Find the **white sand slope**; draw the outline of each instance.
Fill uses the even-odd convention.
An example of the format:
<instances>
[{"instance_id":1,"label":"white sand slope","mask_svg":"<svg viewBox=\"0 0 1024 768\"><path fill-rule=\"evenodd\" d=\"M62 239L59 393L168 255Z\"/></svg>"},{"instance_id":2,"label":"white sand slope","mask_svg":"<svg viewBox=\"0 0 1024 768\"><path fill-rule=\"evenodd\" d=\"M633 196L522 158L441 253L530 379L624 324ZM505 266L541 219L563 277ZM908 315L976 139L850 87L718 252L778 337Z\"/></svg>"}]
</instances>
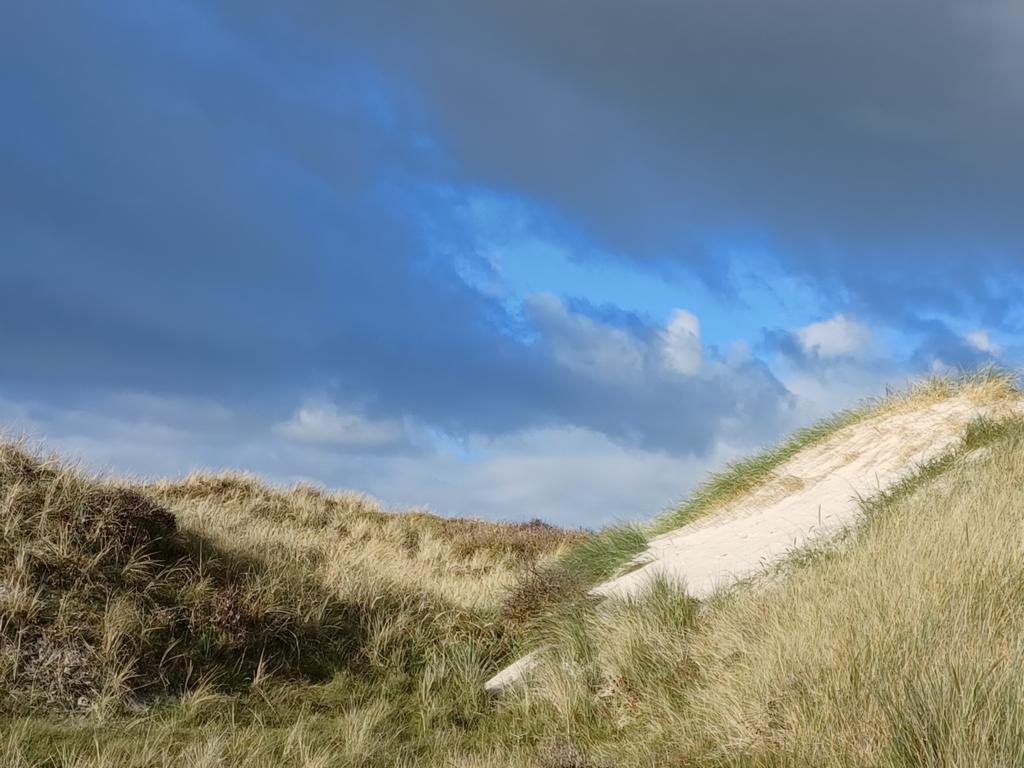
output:
<instances>
[{"instance_id":1,"label":"white sand slope","mask_svg":"<svg viewBox=\"0 0 1024 768\"><path fill-rule=\"evenodd\" d=\"M829 537L855 521L860 510L860 501L890 488L922 465L953 448L971 422L981 417L1001 418L1024 409L1020 398L979 405L965 393L941 401L882 413L839 430L825 440L802 451L776 469L770 480L711 514L650 541L648 548L626 567L625 573L594 588L591 593L598 596L627 597L640 593L655 577L664 576L685 584L690 595L703 600L717 589L758 573L783 559L789 552L824 537ZM487 684L488 690L499 691L518 681L536 662L528 656L500 673Z\"/></svg>"},{"instance_id":2,"label":"white sand slope","mask_svg":"<svg viewBox=\"0 0 1024 768\"><path fill-rule=\"evenodd\" d=\"M684 583L690 595L705 598L718 588L760 572L785 557L793 549L832 535L856 520L861 501L891 487L925 463L942 455L957 443L970 422L982 416L997 416L1006 411L1009 404L978 406L964 394L929 406L877 416L841 429L821 443L805 449L777 469L771 480L715 513L676 530L652 539L646 551L637 557L630 572L597 586L591 594L622 597L636 594L655 577L664 575Z\"/></svg>"}]
</instances>

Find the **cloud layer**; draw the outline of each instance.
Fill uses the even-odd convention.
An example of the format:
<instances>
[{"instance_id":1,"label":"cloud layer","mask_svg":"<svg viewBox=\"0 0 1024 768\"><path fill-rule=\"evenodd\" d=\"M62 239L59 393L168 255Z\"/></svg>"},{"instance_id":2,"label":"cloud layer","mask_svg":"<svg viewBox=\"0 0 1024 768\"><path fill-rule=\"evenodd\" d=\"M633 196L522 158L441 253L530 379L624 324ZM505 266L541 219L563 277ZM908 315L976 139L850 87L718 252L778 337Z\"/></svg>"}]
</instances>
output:
<instances>
[{"instance_id":1,"label":"cloud layer","mask_svg":"<svg viewBox=\"0 0 1024 768\"><path fill-rule=\"evenodd\" d=\"M1024 160L1016 139L1024 130L1024 102L1014 76L1024 61L1024 13L1016 3L998 1L912 0L828 4L806 0L767 4L746 0L688 1L631 8L615 2L498 5L461 2L356 12L332 2L310 6L295 20L327 49L355 48L395 82L411 86L462 174L476 181L521 191L569 213L611 248L629 258L682 261L714 280L724 280L719 243L728 238L770 246L792 266L890 318L921 309L971 308L991 318L1008 319L1021 284L989 280L989 271L1020 268L1024 229L1016 210L1024 188Z\"/></svg>"},{"instance_id":2,"label":"cloud layer","mask_svg":"<svg viewBox=\"0 0 1024 768\"><path fill-rule=\"evenodd\" d=\"M32 4L9 4L0 11L0 384L7 422L46 432L96 461L147 472L193 465L279 467L278 476L421 490L459 511L492 504L523 482L524 506L570 505L567 477L582 478L584 460L622 482L665 488L642 464L670 473L768 442L819 408L832 407L885 379L1019 357L1021 287L1024 103L1015 79L1024 49L1024 14L1012 3L909 0L844 4L685 1L630 8L611 2L488 4L223 3L68 4L57 17ZM554 242L579 271L638 274L659 290L658 307L609 278L586 285L549 278L543 252ZM529 250L534 289L524 290L501 268ZM617 496L607 483L579 493L578 500ZM466 502L443 482L465 475Z\"/></svg>"}]
</instances>

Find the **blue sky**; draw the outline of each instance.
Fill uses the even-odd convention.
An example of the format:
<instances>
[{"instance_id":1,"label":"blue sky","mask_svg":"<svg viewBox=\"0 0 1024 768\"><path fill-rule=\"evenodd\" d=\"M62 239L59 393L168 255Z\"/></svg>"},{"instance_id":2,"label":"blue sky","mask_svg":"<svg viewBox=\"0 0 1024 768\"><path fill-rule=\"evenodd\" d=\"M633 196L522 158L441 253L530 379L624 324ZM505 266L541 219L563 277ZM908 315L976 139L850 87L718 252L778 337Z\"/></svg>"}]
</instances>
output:
<instances>
[{"instance_id":1,"label":"blue sky","mask_svg":"<svg viewBox=\"0 0 1024 768\"><path fill-rule=\"evenodd\" d=\"M1022 357L1024 134L1024 11L1006 0L912 0L825 4L809 0L648 3L194 3L6 3L0 14L0 415L4 427L113 473L164 477L202 467L248 469L285 484L299 480L366 491L392 506L421 505L442 513L589 525L650 516L685 493L708 469L778 439L797 426L915 376L994 362L1014 368Z\"/></svg>"}]
</instances>

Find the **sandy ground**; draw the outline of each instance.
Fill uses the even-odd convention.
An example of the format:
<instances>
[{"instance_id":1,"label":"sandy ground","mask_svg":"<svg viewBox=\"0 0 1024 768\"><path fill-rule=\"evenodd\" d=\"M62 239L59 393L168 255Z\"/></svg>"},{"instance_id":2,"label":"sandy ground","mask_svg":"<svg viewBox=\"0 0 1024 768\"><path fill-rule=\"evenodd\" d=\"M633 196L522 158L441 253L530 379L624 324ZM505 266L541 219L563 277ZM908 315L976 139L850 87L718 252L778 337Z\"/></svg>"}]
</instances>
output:
<instances>
[{"instance_id":1,"label":"sandy ground","mask_svg":"<svg viewBox=\"0 0 1024 768\"><path fill-rule=\"evenodd\" d=\"M959 441L969 423L982 416L997 418L1011 410L1022 411L1021 401L979 407L964 394L938 403L876 416L840 430L823 442L803 450L776 470L772 479L714 513L651 540L648 547L626 568L627 572L592 589L592 595L627 598L640 592L654 578L662 575L685 584L690 595L703 599L722 587L763 571L797 548L834 534L855 521L860 511L860 500L886 490L927 462L942 455ZM522 677L536 663L532 653L501 672L486 684L489 690L501 690Z\"/></svg>"}]
</instances>

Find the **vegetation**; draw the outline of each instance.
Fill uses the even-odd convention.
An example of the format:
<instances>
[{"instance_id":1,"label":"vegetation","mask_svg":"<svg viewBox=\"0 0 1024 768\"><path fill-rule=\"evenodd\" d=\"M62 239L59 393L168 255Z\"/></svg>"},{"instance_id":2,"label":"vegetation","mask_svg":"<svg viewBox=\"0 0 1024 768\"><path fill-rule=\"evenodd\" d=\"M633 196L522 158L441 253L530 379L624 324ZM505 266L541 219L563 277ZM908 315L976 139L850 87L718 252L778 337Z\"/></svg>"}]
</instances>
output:
<instances>
[{"instance_id":1,"label":"vegetation","mask_svg":"<svg viewBox=\"0 0 1024 768\"><path fill-rule=\"evenodd\" d=\"M1021 489L1024 478L1024 422L977 423L956 452L927 466L915 477L867 504L864 522L839 542L799 554L783 566L785 578L740 585L697 611L691 599L662 583L636 601L609 601L550 648L531 688L513 695L514 729L532 729L534 742L573 756L577 765L884 766L1016 766L1024 760L1024 654L1020 641L1024 627L1024 536Z\"/></svg>"},{"instance_id":2,"label":"vegetation","mask_svg":"<svg viewBox=\"0 0 1024 768\"><path fill-rule=\"evenodd\" d=\"M626 527L595 536L536 523L507 525L384 512L366 498L302 488L278 491L246 476L200 476L147 486L102 482L11 445L0 452L0 766L527 766L549 768L616 766L808 766L1016 765L1024 762L1024 496L1024 421L976 422L958 447L886 494L866 501L862 523L835 541L797 553L773 573L698 604L670 583L658 583L636 600L585 600L585 589L644 546L649 531ZM937 382L840 417L755 460L732 467L697 492L682 520L706 512L761 481L788 456L853 421L932 397L1002 398L1013 391L1009 379L988 374L967 382ZM527 686L496 699L483 693L483 681L542 637L541 667Z\"/></svg>"},{"instance_id":3,"label":"vegetation","mask_svg":"<svg viewBox=\"0 0 1024 768\"><path fill-rule=\"evenodd\" d=\"M0 753L14 764L62 763L138 765L202 763L210 750L246 765L256 753L272 764L309 764L309 749L330 750L332 763L359 764L423 752L422 743L470 732L486 705L481 685L493 669L506 662L520 627L502 607L512 583L587 535L541 523L507 524L445 519L419 512L388 514L363 497L299 487L283 492L245 476L199 476L145 487L96 481L49 458L37 458L16 445L3 445L0 454Z\"/></svg>"}]
</instances>

